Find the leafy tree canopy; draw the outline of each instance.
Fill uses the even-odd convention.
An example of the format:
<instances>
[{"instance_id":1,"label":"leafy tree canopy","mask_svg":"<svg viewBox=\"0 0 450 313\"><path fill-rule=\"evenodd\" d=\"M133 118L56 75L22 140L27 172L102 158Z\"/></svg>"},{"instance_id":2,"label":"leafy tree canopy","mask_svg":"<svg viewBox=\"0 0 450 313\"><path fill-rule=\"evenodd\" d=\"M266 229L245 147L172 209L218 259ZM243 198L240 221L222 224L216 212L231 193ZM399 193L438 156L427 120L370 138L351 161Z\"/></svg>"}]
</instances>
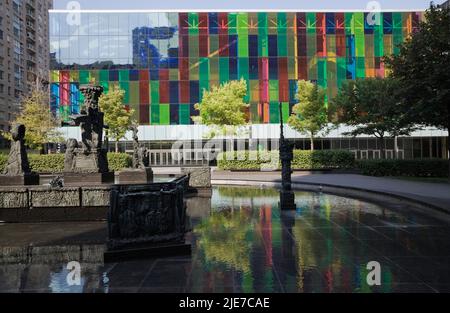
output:
<instances>
[{"instance_id":1,"label":"leafy tree canopy","mask_svg":"<svg viewBox=\"0 0 450 313\"><path fill-rule=\"evenodd\" d=\"M62 141L61 135L57 129L60 124L49 109L49 95L44 91L36 88L31 91L29 96L23 98L21 102L21 110L14 123L17 124L23 124L26 128L25 142L28 147L43 151L43 145L47 143L58 142ZM8 132L2 132L2 134L7 140L12 140L11 134Z\"/></svg>"},{"instance_id":2,"label":"leafy tree canopy","mask_svg":"<svg viewBox=\"0 0 450 313\"><path fill-rule=\"evenodd\" d=\"M300 102L293 107L293 113L287 123L294 129L299 132L308 134L311 140L311 149L314 149L313 141L314 139L320 131L327 127L328 123L328 108L325 103L326 93L324 89L309 81L302 80L298 82L298 86L296 99Z\"/></svg>"},{"instance_id":3,"label":"leafy tree canopy","mask_svg":"<svg viewBox=\"0 0 450 313\"><path fill-rule=\"evenodd\" d=\"M402 85L401 92L411 109L410 113L415 122L427 125L448 129L450 124L450 9L442 9L432 5L425 13L425 20L420 24L419 28L400 48L400 53L386 58L385 62L392 72L391 76L399 80Z\"/></svg>"},{"instance_id":4,"label":"leafy tree canopy","mask_svg":"<svg viewBox=\"0 0 450 313\"><path fill-rule=\"evenodd\" d=\"M124 101L125 91L119 88L113 88L107 93L103 94L99 100L99 105L101 110L105 116L105 124L109 127L106 131L107 136L111 137L112 139L116 141L116 152L118 149L118 141L125 137L126 134L130 127L133 123L133 117L135 110L127 107L123 104Z\"/></svg>"},{"instance_id":5,"label":"leafy tree canopy","mask_svg":"<svg viewBox=\"0 0 450 313\"><path fill-rule=\"evenodd\" d=\"M213 86L210 91L204 90L201 103L195 104L195 109L199 111L199 116L193 117L194 122L210 126L216 126L223 129L229 126L233 127L245 125L247 122L246 113L246 109L249 105L244 100L247 93L247 82L242 78L240 81L232 81L224 83L219 86Z\"/></svg>"},{"instance_id":6,"label":"leafy tree canopy","mask_svg":"<svg viewBox=\"0 0 450 313\"><path fill-rule=\"evenodd\" d=\"M357 136L362 134L371 135L382 138L388 135L393 136L408 135L415 127L409 116L409 110L405 105L402 98L399 93L400 85L398 81L390 78L371 78L367 79L360 79L344 82L337 95L332 101L338 112L337 123L342 123L354 127L354 130L347 134Z\"/></svg>"}]
</instances>

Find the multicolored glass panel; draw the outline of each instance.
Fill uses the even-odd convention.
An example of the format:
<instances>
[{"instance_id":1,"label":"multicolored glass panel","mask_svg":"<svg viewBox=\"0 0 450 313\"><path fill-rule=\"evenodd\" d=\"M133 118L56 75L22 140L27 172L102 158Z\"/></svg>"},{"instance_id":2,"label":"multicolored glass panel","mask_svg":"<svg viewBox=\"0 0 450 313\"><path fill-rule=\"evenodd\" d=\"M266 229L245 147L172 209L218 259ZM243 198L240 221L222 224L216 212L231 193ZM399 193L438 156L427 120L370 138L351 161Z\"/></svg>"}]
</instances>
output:
<instances>
[{"instance_id":1,"label":"multicolored glass panel","mask_svg":"<svg viewBox=\"0 0 450 313\"><path fill-rule=\"evenodd\" d=\"M141 125L184 125L192 123L191 116L198 114L193 106L202 99L203 90L230 80L245 79L248 84L249 120L254 123L279 123L278 103L283 103L283 115L288 116L292 107L296 102L296 82L301 79L314 81L327 90L328 98L334 97L343 81L350 79L372 77L384 77L387 73L382 60L383 56L398 52L398 45L417 28L422 17L422 12L382 12L378 26L368 22L368 13L307 12L289 13L278 12L232 13L82 13L82 24L78 27L64 25L65 14L53 12L51 16L52 69L50 74L52 98L51 105L52 111L64 118L73 113L78 113L83 99L79 91L79 84L94 83L102 85L106 91L117 85L125 91L125 105L134 109Z\"/></svg>"}]
</instances>

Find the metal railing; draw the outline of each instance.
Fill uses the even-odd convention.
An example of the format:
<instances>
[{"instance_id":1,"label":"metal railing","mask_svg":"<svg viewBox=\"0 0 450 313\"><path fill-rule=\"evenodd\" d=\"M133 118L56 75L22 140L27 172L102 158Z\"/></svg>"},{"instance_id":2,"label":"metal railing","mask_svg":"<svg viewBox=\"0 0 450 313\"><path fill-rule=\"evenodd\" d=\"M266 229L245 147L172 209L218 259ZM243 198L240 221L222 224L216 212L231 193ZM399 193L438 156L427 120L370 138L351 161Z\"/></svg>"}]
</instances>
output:
<instances>
[{"instance_id":1,"label":"metal railing","mask_svg":"<svg viewBox=\"0 0 450 313\"><path fill-rule=\"evenodd\" d=\"M355 155L355 159L359 160L376 159L381 159L381 150L351 150L351 152ZM405 158L405 154L404 150L398 150L398 154L397 158L396 155L395 150L390 149L386 149L385 152L385 159L403 159Z\"/></svg>"}]
</instances>

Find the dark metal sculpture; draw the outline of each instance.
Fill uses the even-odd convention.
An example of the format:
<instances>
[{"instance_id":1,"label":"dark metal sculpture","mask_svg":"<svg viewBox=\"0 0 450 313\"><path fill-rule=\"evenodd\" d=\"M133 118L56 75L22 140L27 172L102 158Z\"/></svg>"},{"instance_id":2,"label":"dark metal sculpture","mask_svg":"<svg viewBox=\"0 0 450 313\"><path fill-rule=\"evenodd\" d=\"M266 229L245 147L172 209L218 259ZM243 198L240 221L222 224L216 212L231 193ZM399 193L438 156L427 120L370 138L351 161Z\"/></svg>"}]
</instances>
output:
<instances>
[{"instance_id":1,"label":"dark metal sculpture","mask_svg":"<svg viewBox=\"0 0 450 313\"><path fill-rule=\"evenodd\" d=\"M26 150L24 139L25 139L26 129L23 124L15 124L11 130L12 140L11 147L7 164L0 179L0 185L5 185L9 186L14 185L35 185L39 184L39 176L31 171Z\"/></svg>"},{"instance_id":2,"label":"dark metal sculpture","mask_svg":"<svg viewBox=\"0 0 450 313\"><path fill-rule=\"evenodd\" d=\"M149 151L144 147L140 145L138 137L138 129L137 125L134 125L129 128L132 132L133 144L132 167L131 169L125 169L119 172L118 178L120 184L140 184L152 182L154 177L153 171L150 167L149 156Z\"/></svg>"},{"instance_id":3,"label":"dark metal sculpture","mask_svg":"<svg viewBox=\"0 0 450 313\"><path fill-rule=\"evenodd\" d=\"M292 169L291 164L293 160L293 153L294 145L290 141L285 139L284 134L284 127L282 111L282 104L280 103L279 105L281 129L280 132L280 158L282 166L282 189L280 192L280 206L281 210L296 210L295 201L295 195L292 189Z\"/></svg>"},{"instance_id":4,"label":"dark metal sculpture","mask_svg":"<svg viewBox=\"0 0 450 313\"><path fill-rule=\"evenodd\" d=\"M67 145L65 167L65 172L86 173L105 173L109 172L107 157L107 152L103 147L103 129L108 128L104 123L104 114L100 111L98 103L100 97L103 91L103 87L99 86L86 85L81 87L80 90L84 96L84 107L79 114L70 116L71 121L65 125L76 126L80 126L81 130L81 148L75 139L69 139Z\"/></svg>"},{"instance_id":5,"label":"dark metal sculpture","mask_svg":"<svg viewBox=\"0 0 450 313\"><path fill-rule=\"evenodd\" d=\"M184 176L172 182L136 185L116 185L112 187L110 197L110 210L108 216L108 228L109 232L108 251L105 255L105 261L121 258L144 256L161 253L190 253L190 245L185 245L185 234L187 230L186 217L186 207L184 199L184 193L187 187L188 178Z\"/></svg>"},{"instance_id":6,"label":"dark metal sculpture","mask_svg":"<svg viewBox=\"0 0 450 313\"><path fill-rule=\"evenodd\" d=\"M52 179L49 183L50 187L55 189L59 188L63 188L64 186L64 180L62 176L56 176L56 177Z\"/></svg>"},{"instance_id":7,"label":"dark metal sculpture","mask_svg":"<svg viewBox=\"0 0 450 313\"><path fill-rule=\"evenodd\" d=\"M11 131L12 139L11 147L9 155L8 162L5 169L3 173L4 175L11 176L22 175L31 173L24 141L26 129L23 124L17 124L13 126Z\"/></svg>"},{"instance_id":8,"label":"dark metal sculpture","mask_svg":"<svg viewBox=\"0 0 450 313\"><path fill-rule=\"evenodd\" d=\"M133 134L133 152L132 167L135 169L144 169L149 167L149 152L146 148L141 146L139 142L138 135L138 129L137 125L134 125L130 128Z\"/></svg>"}]
</instances>

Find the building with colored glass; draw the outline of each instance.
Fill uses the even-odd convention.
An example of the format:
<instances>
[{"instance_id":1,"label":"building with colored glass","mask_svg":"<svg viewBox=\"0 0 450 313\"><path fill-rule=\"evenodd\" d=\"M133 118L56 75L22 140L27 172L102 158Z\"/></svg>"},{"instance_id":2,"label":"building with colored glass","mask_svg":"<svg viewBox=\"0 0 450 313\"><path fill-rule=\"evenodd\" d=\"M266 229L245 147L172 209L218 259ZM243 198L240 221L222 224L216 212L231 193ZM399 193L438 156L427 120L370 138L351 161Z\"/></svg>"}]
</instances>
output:
<instances>
[{"instance_id":1,"label":"building with colored glass","mask_svg":"<svg viewBox=\"0 0 450 313\"><path fill-rule=\"evenodd\" d=\"M135 119L140 122L142 140L170 142L180 138L185 140L202 139L202 125L193 125L192 116L199 115L193 106L201 101L203 90L230 80L246 79L248 87L247 101L250 105L247 113L249 122L253 125L248 139L279 136L280 102L284 121L290 115L295 99L297 81L303 79L313 81L326 89L329 99L334 96L343 82L350 79L386 76L387 72L382 60L384 56L398 52L400 44L416 29L423 17L423 12L226 12L176 12L132 11L73 11L53 10L50 14L50 36L51 64L50 83L52 112L63 119L79 111L83 98L79 91L80 85L90 83L102 85L106 91L117 85L125 91L125 105L135 110ZM442 156L445 151L444 133L434 130L416 133L416 137L427 138L428 156ZM343 138L339 132L332 132L317 146L325 148L352 148L351 139ZM411 140L406 157L416 157L413 146L418 144ZM301 134L288 129L288 136L303 141ZM367 147L362 149L370 150L370 138L365 138ZM348 146L342 147L342 140L349 140ZM67 136L73 135L75 130L66 130ZM424 143L420 142L421 158Z\"/></svg>"}]
</instances>

